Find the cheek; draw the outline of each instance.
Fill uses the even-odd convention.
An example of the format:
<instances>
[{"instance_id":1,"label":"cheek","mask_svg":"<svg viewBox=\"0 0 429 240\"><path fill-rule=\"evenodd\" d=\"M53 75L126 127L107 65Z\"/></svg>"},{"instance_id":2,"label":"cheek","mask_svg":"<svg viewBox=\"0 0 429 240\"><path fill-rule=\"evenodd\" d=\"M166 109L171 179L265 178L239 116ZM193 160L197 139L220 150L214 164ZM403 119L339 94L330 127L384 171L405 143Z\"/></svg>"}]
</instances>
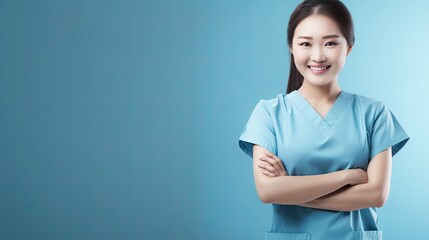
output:
<instances>
[{"instance_id":1,"label":"cheek","mask_svg":"<svg viewBox=\"0 0 429 240\"><path fill-rule=\"evenodd\" d=\"M346 58L346 54L345 52L341 52L335 56L332 57L335 57L335 61L338 66L342 67L344 65Z\"/></svg>"},{"instance_id":2,"label":"cheek","mask_svg":"<svg viewBox=\"0 0 429 240\"><path fill-rule=\"evenodd\" d=\"M347 50L345 49L338 49L338 50L332 53L332 59L335 59L335 61L342 63L344 62L346 58Z\"/></svg>"},{"instance_id":3,"label":"cheek","mask_svg":"<svg viewBox=\"0 0 429 240\"><path fill-rule=\"evenodd\" d=\"M293 55L295 63L298 65L299 64L306 64L306 63L308 59L308 58L305 54L304 52L296 51L294 55Z\"/></svg>"},{"instance_id":4,"label":"cheek","mask_svg":"<svg viewBox=\"0 0 429 240\"><path fill-rule=\"evenodd\" d=\"M302 58L296 57L294 59L295 61L295 65L299 72L301 72L301 74L306 70L307 66L307 60Z\"/></svg>"}]
</instances>

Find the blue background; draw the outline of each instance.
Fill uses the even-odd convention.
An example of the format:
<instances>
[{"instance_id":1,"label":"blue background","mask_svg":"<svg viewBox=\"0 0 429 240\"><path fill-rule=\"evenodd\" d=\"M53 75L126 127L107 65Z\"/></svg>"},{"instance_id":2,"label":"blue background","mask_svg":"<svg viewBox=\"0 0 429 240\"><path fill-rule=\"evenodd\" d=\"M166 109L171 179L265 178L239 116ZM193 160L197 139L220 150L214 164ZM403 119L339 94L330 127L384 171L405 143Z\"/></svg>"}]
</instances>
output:
<instances>
[{"instance_id":1,"label":"blue background","mask_svg":"<svg viewBox=\"0 0 429 240\"><path fill-rule=\"evenodd\" d=\"M179 1L58 1L0 0L0 239L262 239L271 222L271 205L260 202L255 191L251 159L238 148L238 138L253 108L261 97L267 99L285 92L289 67L289 55L286 44L286 27L290 15L299 1L272 0L216 1L183 0ZM429 133L427 104L429 100L427 74L428 41L429 1L358 1L346 0L346 4L352 13L355 23L356 43L340 77L340 86L344 90L382 100L397 117L412 139L394 158L391 191L387 204L379 210L384 239L429 239L427 232L428 200L427 149L424 144Z\"/></svg>"}]
</instances>

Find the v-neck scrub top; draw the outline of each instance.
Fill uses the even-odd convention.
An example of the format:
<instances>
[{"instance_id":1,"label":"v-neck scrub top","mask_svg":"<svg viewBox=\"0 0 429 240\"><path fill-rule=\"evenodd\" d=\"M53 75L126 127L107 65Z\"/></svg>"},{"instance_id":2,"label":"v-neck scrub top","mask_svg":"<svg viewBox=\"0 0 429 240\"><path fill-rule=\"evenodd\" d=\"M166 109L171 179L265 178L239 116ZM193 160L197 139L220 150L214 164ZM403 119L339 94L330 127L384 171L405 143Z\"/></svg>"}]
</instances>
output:
<instances>
[{"instance_id":1,"label":"v-neck scrub top","mask_svg":"<svg viewBox=\"0 0 429 240\"><path fill-rule=\"evenodd\" d=\"M392 146L392 157L405 145L409 137L393 114L382 101L344 91L340 93L324 119L296 89L288 94L279 94L273 99L261 99L256 105L241 133L239 140L239 147L253 159L253 144L260 145L279 157L282 161L288 174L292 176L323 174L346 169L353 169L360 168L366 170L371 159L380 152ZM273 204L273 216L270 230L265 232L265 240L329 240L333 239L350 240L363 239L367 240L382 239L382 232L379 228L376 208L372 207L353 211L335 211L303 207L294 205Z\"/></svg>"}]
</instances>

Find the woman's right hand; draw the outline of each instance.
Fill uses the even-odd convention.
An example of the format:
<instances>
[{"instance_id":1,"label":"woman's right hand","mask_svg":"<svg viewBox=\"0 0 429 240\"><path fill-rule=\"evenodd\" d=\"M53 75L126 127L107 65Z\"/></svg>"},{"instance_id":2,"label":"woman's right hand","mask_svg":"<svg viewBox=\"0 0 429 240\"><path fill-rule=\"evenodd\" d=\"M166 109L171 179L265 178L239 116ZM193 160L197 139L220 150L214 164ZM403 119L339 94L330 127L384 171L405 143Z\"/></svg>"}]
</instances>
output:
<instances>
[{"instance_id":1,"label":"woman's right hand","mask_svg":"<svg viewBox=\"0 0 429 240\"><path fill-rule=\"evenodd\" d=\"M346 170L348 182L348 184L353 185L363 184L368 182L368 176L366 171L362 169L350 169Z\"/></svg>"}]
</instances>

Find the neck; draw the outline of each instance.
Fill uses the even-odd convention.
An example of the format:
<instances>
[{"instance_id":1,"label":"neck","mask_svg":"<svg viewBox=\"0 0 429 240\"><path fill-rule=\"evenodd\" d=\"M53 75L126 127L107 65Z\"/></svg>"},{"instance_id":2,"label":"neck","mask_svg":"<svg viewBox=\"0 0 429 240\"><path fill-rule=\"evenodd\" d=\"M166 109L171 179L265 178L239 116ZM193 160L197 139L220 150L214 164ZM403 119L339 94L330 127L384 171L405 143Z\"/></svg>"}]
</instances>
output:
<instances>
[{"instance_id":1,"label":"neck","mask_svg":"<svg viewBox=\"0 0 429 240\"><path fill-rule=\"evenodd\" d=\"M335 101L335 100L338 96L340 94L341 90L339 86L338 81L334 81L330 84L328 84L321 86L317 86L306 83L307 81L304 80L302 85L298 90L300 94L310 102L317 103L329 103Z\"/></svg>"}]
</instances>

